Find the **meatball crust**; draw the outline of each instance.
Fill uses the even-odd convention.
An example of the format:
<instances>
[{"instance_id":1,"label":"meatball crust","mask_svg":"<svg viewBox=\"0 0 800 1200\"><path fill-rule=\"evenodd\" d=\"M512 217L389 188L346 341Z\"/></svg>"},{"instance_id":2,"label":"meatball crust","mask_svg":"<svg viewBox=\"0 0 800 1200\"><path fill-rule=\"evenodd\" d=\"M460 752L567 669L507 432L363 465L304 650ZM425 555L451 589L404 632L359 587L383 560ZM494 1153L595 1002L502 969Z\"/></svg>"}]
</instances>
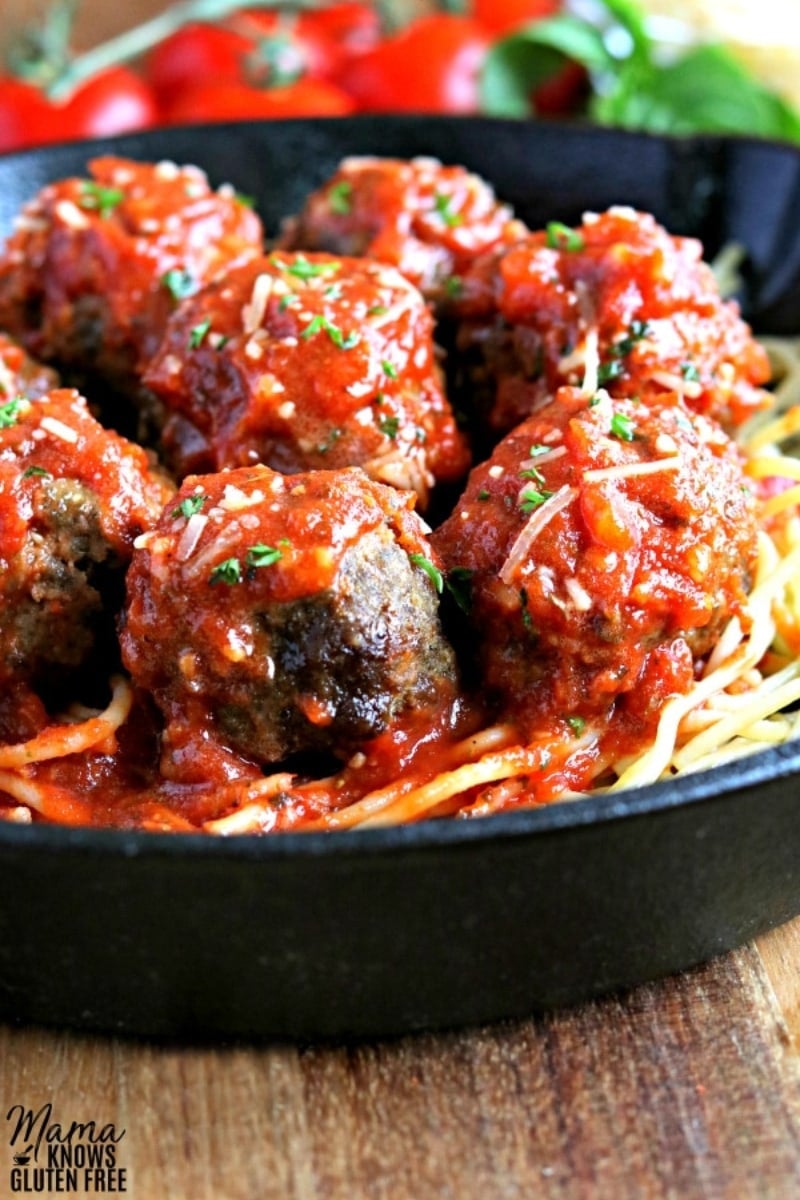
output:
<instances>
[{"instance_id":1,"label":"meatball crust","mask_svg":"<svg viewBox=\"0 0 800 1200\"><path fill-rule=\"evenodd\" d=\"M141 365L155 351L164 322L181 295L212 279L227 267L261 251L262 237L261 221L228 187L212 190L203 171L170 163L144 164L109 156L95 159L89 165L90 178L69 178L46 186L24 209L0 261L0 325L19 338L30 352L45 361L60 363L84 374L98 374L129 392L136 392Z\"/></svg>"},{"instance_id":2,"label":"meatball crust","mask_svg":"<svg viewBox=\"0 0 800 1200\"><path fill-rule=\"evenodd\" d=\"M272 763L298 751L325 750L343 756L385 729L409 707L435 706L451 694L455 676L454 656L439 627L438 604L425 525L411 509L412 497L371 481L359 469L315 472L288 477L260 465L209 475L188 477L152 533L140 542L128 575L128 599L121 637L123 658L136 684L150 692L166 718L164 773L177 772L189 756L182 748L197 730L260 763Z\"/></svg>"},{"instance_id":3,"label":"meatball crust","mask_svg":"<svg viewBox=\"0 0 800 1200\"><path fill-rule=\"evenodd\" d=\"M105 612L105 588L121 575L132 554L134 539L155 521L171 489L151 470L150 460L141 448L102 428L89 413L85 400L73 389L58 389L36 400L20 396L0 406L0 679L38 687L63 668L76 668L87 660L104 625L113 626L113 614Z\"/></svg>"},{"instance_id":4,"label":"meatball crust","mask_svg":"<svg viewBox=\"0 0 800 1200\"><path fill-rule=\"evenodd\" d=\"M242 466L258 461L284 473L358 465L377 481L415 490L423 503L434 482L459 479L469 466L466 446L443 392L434 352L432 318L419 292L392 268L366 260L317 255L274 253L248 262L182 304L169 323L160 349L144 379L171 415L164 429L164 451L178 474Z\"/></svg>"},{"instance_id":5,"label":"meatball crust","mask_svg":"<svg viewBox=\"0 0 800 1200\"><path fill-rule=\"evenodd\" d=\"M526 229L507 206L498 202L490 185L461 166L445 166L436 159L420 157L409 161L374 157L354 157L344 160L331 178L309 197L300 215L287 221L281 243L284 249L326 251L331 253L374 258L396 266L439 311L456 310L462 297L462 276L475 258L501 245L509 245L524 235Z\"/></svg>"},{"instance_id":6,"label":"meatball crust","mask_svg":"<svg viewBox=\"0 0 800 1200\"><path fill-rule=\"evenodd\" d=\"M480 634L483 680L505 707L531 723L574 714L601 715L622 695L643 709L648 702L642 682L652 656L665 648L672 657L677 690L686 690L692 679L693 661L709 652L729 618L742 612L758 552L754 504L736 447L716 424L690 410L679 395L665 393L658 407L564 387L554 400L506 436L488 461L474 470L455 512L431 537L449 573L470 589L472 626Z\"/></svg>"},{"instance_id":7,"label":"meatball crust","mask_svg":"<svg viewBox=\"0 0 800 1200\"><path fill-rule=\"evenodd\" d=\"M756 343L735 302L722 300L711 268L701 260L702 246L695 239L670 236L650 215L619 206L599 215L590 213L575 230L553 223L547 230L533 233L515 246L474 264L469 292L483 297L483 311L462 322L457 338L460 351L470 357L473 386L484 395L492 428L504 433L551 398L560 385L580 385L589 359L600 353L600 382L613 396L659 398L664 392L680 390L690 407L719 421L730 431L769 402L763 387L771 375L765 350Z\"/></svg>"}]
</instances>

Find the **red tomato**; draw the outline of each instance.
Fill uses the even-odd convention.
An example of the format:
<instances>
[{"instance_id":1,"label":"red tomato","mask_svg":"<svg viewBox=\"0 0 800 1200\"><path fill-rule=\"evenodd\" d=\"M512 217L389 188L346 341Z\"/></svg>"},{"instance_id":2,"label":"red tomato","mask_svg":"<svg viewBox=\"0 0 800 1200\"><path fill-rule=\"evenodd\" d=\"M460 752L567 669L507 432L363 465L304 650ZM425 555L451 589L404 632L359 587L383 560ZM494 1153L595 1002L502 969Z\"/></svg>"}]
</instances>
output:
<instances>
[{"instance_id":1,"label":"red tomato","mask_svg":"<svg viewBox=\"0 0 800 1200\"><path fill-rule=\"evenodd\" d=\"M0 151L8 151L58 140L61 135L61 125L60 114L38 88L21 81L8 77L0 79Z\"/></svg>"},{"instance_id":2,"label":"red tomato","mask_svg":"<svg viewBox=\"0 0 800 1200\"><path fill-rule=\"evenodd\" d=\"M70 138L102 137L153 126L158 122L159 114L154 94L146 82L131 70L123 66L116 66L100 72L78 87L66 101L59 106L63 125L62 136Z\"/></svg>"},{"instance_id":3,"label":"red tomato","mask_svg":"<svg viewBox=\"0 0 800 1200\"><path fill-rule=\"evenodd\" d=\"M342 90L324 81L305 79L283 87L260 88L241 83L201 83L186 89L167 107L164 116L169 123L183 123L263 118L261 119L303 116L345 115L353 110L353 102Z\"/></svg>"},{"instance_id":4,"label":"red tomato","mask_svg":"<svg viewBox=\"0 0 800 1200\"><path fill-rule=\"evenodd\" d=\"M315 29L303 16L268 10L245 10L235 16L234 25L236 31L247 37L252 45L243 81L258 84L271 83L275 86L285 86L302 77L325 78L335 57L335 48L331 40L323 31Z\"/></svg>"},{"instance_id":5,"label":"red tomato","mask_svg":"<svg viewBox=\"0 0 800 1200\"><path fill-rule=\"evenodd\" d=\"M146 76L160 101L165 102L176 96L183 87L196 85L199 81L212 80L217 83L241 81L244 77L244 59L253 49L253 40L233 29L205 24L190 24L177 31L155 47L147 58L145 66Z\"/></svg>"},{"instance_id":6,"label":"red tomato","mask_svg":"<svg viewBox=\"0 0 800 1200\"><path fill-rule=\"evenodd\" d=\"M402 30L352 61L338 80L354 99L359 109L366 111L409 111L471 113L479 110L478 75L490 41L486 33L472 18L446 14L436 14L414 20Z\"/></svg>"},{"instance_id":7,"label":"red tomato","mask_svg":"<svg viewBox=\"0 0 800 1200\"><path fill-rule=\"evenodd\" d=\"M351 58L373 48L381 39L381 19L376 5L356 2L352 0L344 0L340 3L334 3L301 15L299 23L325 37L331 49L331 57L326 73L330 78Z\"/></svg>"},{"instance_id":8,"label":"red tomato","mask_svg":"<svg viewBox=\"0 0 800 1200\"><path fill-rule=\"evenodd\" d=\"M560 0L473 0L471 8L473 16L485 29L495 35L505 35L513 29L552 15L562 7Z\"/></svg>"}]
</instances>

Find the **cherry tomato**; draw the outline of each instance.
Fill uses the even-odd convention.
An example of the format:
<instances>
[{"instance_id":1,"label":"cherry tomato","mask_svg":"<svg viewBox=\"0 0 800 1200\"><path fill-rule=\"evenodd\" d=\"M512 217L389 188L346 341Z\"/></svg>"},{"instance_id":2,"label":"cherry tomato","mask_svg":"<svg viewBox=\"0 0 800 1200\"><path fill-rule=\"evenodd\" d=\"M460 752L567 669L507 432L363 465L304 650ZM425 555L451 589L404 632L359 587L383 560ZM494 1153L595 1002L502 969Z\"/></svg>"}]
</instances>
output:
<instances>
[{"instance_id":1,"label":"cherry tomato","mask_svg":"<svg viewBox=\"0 0 800 1200\"><path fill-rule=\"evenodd\" d=\"M244 60L253 49L252 39L233 29L205 24L190 24L177 31L153 48L145 63L145 75L161 103L169 101L187 86L194 86L198 81L211 80L217 83L242 81L244 77Z\"/></svg>"},{"instance_id":2,"label":"cherry tomato","mask_svg":"<svg viewBox=\"0 0 800 1200\"><path fill-rule=\"evenodd\" d=\"M242 83L201 83L184 90L165 110L165 118L170 123L185 123L260 118L264 119L303 116L345 115L353 111L353 101L340 89L321 80L303 79L287 86L266 88L255 87Z\"/></svg>"},{"instance_id":3,"label":"cherry tomato","mask_svg":"<svg viewBox=\"0 0 800 1200\"><path fill-rule=\"evenodd\" d=\"M251 49L242 78L246 82L257 84L287 85L302 77L325 78L329 72L335 49L331 40L325 33L314 28L303 16L269 10L246 10L236 15L233 23L236 31L247 36L251 43Z\"/></svg>"},{"instance_id":4,"label":"cherry tomato","mask_svg":"<svg viewBox=\"0 0 800 1200\"><path fill-rule=\"evenodd\" d=\"M504 35L517 27L554 15L562 6L560 0L473 0L471 8L473 16L485 29L495 35Z\"/></svg>"},{"instance_id":5,"label":"cherry tomato","mask_svg":"<svg viewBox=\"0 0 800 1200\"><path fill-rule=\"evenodd\" d=\"M0 81L0 151L9 151L57 140L61 137L61 123L60 114L50 103L39 89L29 84L9 77L2 77Z\"/></svg>"},{"instance_id":6,"label":"cherry tomato","mask_svg":"<svg viewBox=\"0 0 800 1200\"><path fill-rule=\"evenodd\" d=\"M531 96L536 114L543 116L557 116L577 111L586 97L590 87L588 74L581 64L574 62L567 62L555 75L538 85Z\"/></svg>"},{"instance_id":7,"label":"cherry tomato","mask_svg":"<svg viewBox=\"0 0 800 1200\"><path fill-rule=\"evenodd\" d=\"M381 23L378 9L374 4L359 3L354 0L344 0L303 14L300 18L299 24L306 28L315 30L318 35L324 36L329 46L329 58L325 76L332 78L349 60L375 47L381 39Z\"/></svg>"},{"instance_id":8,"label":"cherry tomato","mask_svg":"<svg viewBox=\"0 0 800 1200\"><path fill-rule=\"evenodd\" d=\"M366 111L408 111L472 113L479 109L478 75L489 44L489 37L479 24L471 18L448 14L435 14L416 19L403 29L352 61L340 78L340 83L354 99L359 109Z\"/></svg>"},{"instance_id":9,"label":"cherry tomato","mask_svg":"<svg viewBox=\"0 0 800 1200\"><path fill-rule=\"evenodd\" d=\"M131 70L123 66L115 66L98 73L76 89L66 102L59 106L62 120L62 137L69 138L102 137L153 126L158 122L159 114L154 94L146 82Z\"/></svg>"}]
</instances>

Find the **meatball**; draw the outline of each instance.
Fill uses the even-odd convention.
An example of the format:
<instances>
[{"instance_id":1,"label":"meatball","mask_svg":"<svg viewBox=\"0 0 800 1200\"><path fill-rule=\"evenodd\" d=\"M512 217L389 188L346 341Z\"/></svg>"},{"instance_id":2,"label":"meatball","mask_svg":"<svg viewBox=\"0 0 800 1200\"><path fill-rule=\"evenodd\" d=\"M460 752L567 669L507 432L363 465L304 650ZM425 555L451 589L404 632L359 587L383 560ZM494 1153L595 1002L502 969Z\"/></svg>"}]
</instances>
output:
<instances>
[{"instance_id":1,"label":"meatball","mask_svg":"<svg viewBox=\"0 0 800 1200\"><path fill-rule=\"evenodd\" d=\"M474 470L456 510L431 538L451 577L470 593L470 622L480 642L482 679L504 708L531 727L554 718L607 714L619 696L643 712L648 703L646 679L655 656L671 660L672 686L684 692L692 681L693 661L710 652L729 618L742 612L758 551L754 504L735 445L715 423L689 409L680 395L665 392L657 406L563 387L555 398L506 437L488 461Z\"/></svg>"},{"instance_id":2,"label":"meatball","mask_svg":"<svg viewBox=\"0 0 800 1200\"><path fill-rule=\"evenodd\" d=\"M730 431L768 402L762 386L771 375L766 353L754 340L735 303L721 299L711 268L701 260L702 248L697 240L670 236L651 216L618 206L600 215L587 215L579 228L571 229L555 223L475 266L471 294L481 292L486 304L461 324L456 342L469 359L472 382L495 430L504 433L552 397L559 385L580 383L593 358L599 353L599 381L613 396L656 398L668 391L680 390L691 408L719 420Z\"/></svg>"},{"instance_id":3,"label":"meatball","mask_svg":"<svg viewBox=\"0 0 800 1200\"><path fill-rule=\"evenodd\" d=\"M86 661L99 638L113 629L113 615L105 610L106 599L115 582L121 600L121 576L132 553L134 539L155 521L171 489L154 473L144 450L103 429L89 413L85 400L73 389L60 389L34 400L20 395L0 406L0 679L36 688Z\"/></svg>"},{"instance_id":4,"label":"meatball","mask_svg":"<svg viewBox=\"0 0 800 1200\"><path fill-rule=\"evenodd\" d=\"M213 192L203 171L170 163L141 164L121 158L101 157L89 163L90 179L70 178L46 186L24 209L0 261L0 325L19 338L30 352L47 362L57 362L83 375L99 374L125 391L136 392L141 364L154 352L165 320L182 295L216 276L223 269L261 251L262 231L259 219L227 186Z\"/></svg>"},{"instance_id":5,"label":"meatball","mask_svg":"<svg viewBox=\"0 0 800 1200\"><path fill-rule=\"evenodd\" d=\"M454 655L439 628L435 567L422 520L411 510L412 497L369 480L361 470L321 471L288 477L261 465L186 479L153 532L139 542L128 576L128 599L121 639L124 661L137 685L152 694L166 719L164 773L191 770L195 756L184 745L208 737L264 764L299 751L330 751L343 756L387 728L407 709L436 705L451 694L455 674Z\"/></svg>"},{"instance_id":6,"label":"meatball","mask_svg":"<svg viewBox=\"0 0 800 1200\"><path fill-rule=\"evenodd\" d=\"M0 405L22 394L31 399L41 396L57 387L59 382L55 372L30 358L15 340L0 332Z\"/></svg>"},{"instance_id":7,"label":"meatball","mask_svg":"<svg viewBox=\"0 0 800 1200\"><path fill-rule=\"evenodd\" d=\"M426 299L442 312L457 308L463 299L463 275L473 260L500 245L510 245L527 231L507 206L498 202L489 184L460 166L445 166L435 158L417 158L409 161L372 157L355 157L344 160L332 178L309 197L300 215L287 221L281 243L285 249L319 250L337 254L371 257L394 265L421 290Z\"/></svg>"},{"instance_id":8,"label":"meatball","mask_svg":"<svg viewBox=\"0 0 800 1200\"><path fill-rule=\"evenodd\" d=\"M461 478L468 466L467 448L443 392L435 359L431 316L417 290L392 268L366 260L317 255L275 253L246 263L182 304L169 323L159 351L144 378L170 414L163 433L164 452L178 474L213 471L259 461L284 473L358 465L376 480L416 491L423 503L433 483Z\"/></svg>"}]
</instances>

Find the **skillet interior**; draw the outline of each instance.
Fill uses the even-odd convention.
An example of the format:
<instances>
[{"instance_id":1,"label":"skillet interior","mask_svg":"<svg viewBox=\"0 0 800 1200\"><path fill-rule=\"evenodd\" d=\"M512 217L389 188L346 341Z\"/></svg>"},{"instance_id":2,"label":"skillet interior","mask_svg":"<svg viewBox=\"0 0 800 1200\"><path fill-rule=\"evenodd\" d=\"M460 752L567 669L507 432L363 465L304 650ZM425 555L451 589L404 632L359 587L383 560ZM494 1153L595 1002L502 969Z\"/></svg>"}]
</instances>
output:
<instances>
[{"instance_id":1,"label":"skillet interior","mask_svg":"<svg viewBox=\"0 0 800 1200\"><path fill-rule=\"evenodd\" d=\"M743 763L636 792L470 823L428 823L406 829L235 840L0 825L0 1017L162 1036L338 1036L394 1033L515 1016L655 977L719 953L800 911L800 828L794 814L800 745L765 752ZM226 181L254 196L270 233L348 153L432 154L483 173L528 222L576 221L584 211L623 202L652 212L674 232L700 235L710 255L732 240L748 247L743 307L759 331L781 333L800 331L800 152L788 147L715 137L676 141L626 133L487 120L384 117L186 128L0 158L0 235L5 235L16 212L46 181L84 171L87 158L98 151L200 164L217 184Z\"/></svg>"}]
</instances>

